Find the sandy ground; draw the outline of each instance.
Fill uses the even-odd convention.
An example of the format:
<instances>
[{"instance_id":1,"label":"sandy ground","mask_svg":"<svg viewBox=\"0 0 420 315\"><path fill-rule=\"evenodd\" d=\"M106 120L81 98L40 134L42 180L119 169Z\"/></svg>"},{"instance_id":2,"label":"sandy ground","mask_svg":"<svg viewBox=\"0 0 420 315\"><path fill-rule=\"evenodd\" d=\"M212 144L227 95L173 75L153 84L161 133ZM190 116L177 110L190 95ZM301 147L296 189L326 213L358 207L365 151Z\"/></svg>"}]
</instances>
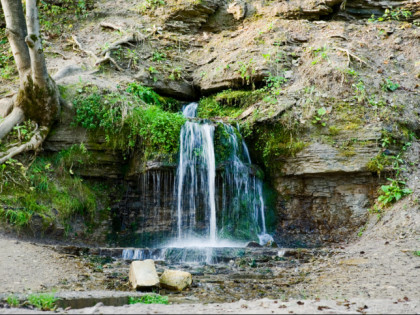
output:
<instances>
[{"instance_id":1,"label":"sandy ground","mask_svg":"<svg viewBox=\"0 0 420 315\"><path fill-rule=\"evenodd\" d=\"M46 247L27 242L12 239L0 234L0 293L11 293L26 292L28 293L42 290L46 287L50 287L58 284L65 279L73 278L77 280L77 274L80 273L80 268L67 256L62 255Z\"/></svg>"}]
</instances>

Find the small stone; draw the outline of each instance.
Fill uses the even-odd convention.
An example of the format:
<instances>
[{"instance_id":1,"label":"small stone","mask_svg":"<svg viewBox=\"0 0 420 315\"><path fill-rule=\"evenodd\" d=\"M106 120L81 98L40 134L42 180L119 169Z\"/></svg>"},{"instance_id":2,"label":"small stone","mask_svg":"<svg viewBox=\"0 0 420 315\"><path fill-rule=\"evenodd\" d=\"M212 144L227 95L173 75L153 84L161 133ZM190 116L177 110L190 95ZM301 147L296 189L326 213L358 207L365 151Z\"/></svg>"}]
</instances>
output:
<instances>
[{"instance_id":1,"label":"small stone","mask_svg":"<svg viewBox=\"0 0 420 315\"><path fill-rule=\"evenodd\" d=\"M155 287L159 285L159 280L158 275L156 271L155 265L153 260L148 259L143 261L133 261L130 266L129 277L129 281L134 289L143 289L148 288Z\"/></svg>"},{"instance_id":2,"label":"small stone","mask_svg":"<svg viewBox=\"0 0 420 315\"><path fill-rule=\"evenodd\" d=\"M293 71L286 71L284 72L284 76L287 80L288 79L292 78L293 74Z\"/></svg>"},{"instance_id":3,"label":"small stone","mask_svg":"<svg viewBox=\"0 0 420 315\"><path fill-rule=\"evenodd\" d=\"M181 291L192 284L192 276L190 273L182 271L176 270L165 270L161 277L160 278L160 282L161 286L168 289L173 290Z\"/></svg>"},{"instance_id":4,"label":"small stone","mask_svg":"<svg viewBox=\"0 0 420 315\"><path fill-rule=\"evenodd\" d=\"M402 38L398 37L394 40L394 44L401 44L402 40Z\"/></svg>"}]
</instances>

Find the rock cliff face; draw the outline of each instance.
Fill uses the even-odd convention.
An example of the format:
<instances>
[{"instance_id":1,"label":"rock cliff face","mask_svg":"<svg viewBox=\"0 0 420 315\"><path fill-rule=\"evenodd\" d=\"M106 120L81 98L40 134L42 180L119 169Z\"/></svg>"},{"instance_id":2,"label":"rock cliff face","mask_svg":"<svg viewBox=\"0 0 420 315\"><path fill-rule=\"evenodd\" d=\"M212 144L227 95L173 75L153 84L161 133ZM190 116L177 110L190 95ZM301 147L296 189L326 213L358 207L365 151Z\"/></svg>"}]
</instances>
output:
<instances>
[{"instance_id":1,"label":"rock cliff face","mask_svg":"<svg viewBox=\"0 0 420 315\"><path fill-rule=\"evenodd\" d=\"M166 5L149 10L141 15L126 13L125 23L134 27L141 23L154 34L147 43L140 43L136 49L140 56L137 68L129 70L125 74L163 94L184 100L196 99L228 89L252 90L270 84L271 100L262 99L244 108L242 114L236 117L237 122L252 126L247 137L253 160L265 168L267 181L277 192L277 240L281 243L289 237L311 243L342 240L356 231L365 223L369 209L377 195L377 188L385 179L367 167L370 161L385 151L381 144L387 139L397 139L411 132L420 134L419 95L420 56L418 49L419 29L417 20L420 16L418 1L373 1L367 0L345 1L340 0L242 1L229 2L220 0L190 1L167 0ZM95 156L96 164L79 170L82 176L127 180L129 189L125 197L112 208L116 240L130 243L133 234L146 240L169 234L173 223L170 213L174 202L173 192L175 165L123 159L121 154L108 148L103 138L87 136L85 131L63 124L48 139L45 149L52 152L82 141ZM259 128L270 128L275 125L287 133L291 125L300 131L288 134L290 143L273 131L273 141L262 150L256 140ZM388 7L411 11L411 16L369 22L365 19L375 13L377 19ZM283 146L289 149L293 139L303 143L300 151L275 153L269 163L263 162L271 149ZM80 33L98 49L99 43L90 27ZM153 54L165 51L165 60L153 61ZM128 79L121 74L120 81L124 83ZM108 20L117 19L108 12ZM279 85L273 81L281 78ZM319 109L326 111L318 115Z\"/></svg>"}]
</instances>

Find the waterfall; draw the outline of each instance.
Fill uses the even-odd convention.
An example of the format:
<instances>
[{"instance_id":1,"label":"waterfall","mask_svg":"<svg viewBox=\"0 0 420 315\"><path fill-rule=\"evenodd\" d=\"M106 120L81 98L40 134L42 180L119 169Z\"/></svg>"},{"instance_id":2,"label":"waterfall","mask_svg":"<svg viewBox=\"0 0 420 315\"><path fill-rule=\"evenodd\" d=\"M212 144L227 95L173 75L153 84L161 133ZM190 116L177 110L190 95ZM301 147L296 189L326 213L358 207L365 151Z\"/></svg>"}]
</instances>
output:
<instances>
[{"instance_id":1,"label":"waterfall","mask_svg":"<svg viewBox=\"0 0 420 315\"><path fill-rule=\"evenodd\" d=\"M193 236L196 225L197 195L204 195L203 202L206 215L209 219L208 238L211 244L216 242L216 218L215 187L216 167L213 140L215 127L210 124L202 124L195 122L187 121L182 128L180 138L180 156L176 178L177 200L177 235L179 241ZM195 116L198 103L192 103L185 108L183 112L185 116L190 118Z\"/></svg>"},{"instance_id":2,"label":"waterfall","mask_svg":"<svg viewBox=\"0 0 420 315\"><path fill-rule=\"evenodd\" d=\"M248 241L257 235L262 245L273 239L266 231L265 208L263 193L262 180L258 178L253 170L248 149L240 133L239 129L227 124L204 121L196 119L198 103L192 103L184 107L182 114L189 119L182 128L180 136L180 154L175 183L176 208L174 212L176 216L176 237L173 246L187 246L192 243L200 247L235 246L228 241L237 240ZM220 145L215 152L215 140ZM216 174L216 163L220 174ZM217 131L218 138L214 139Z\"/></svg>"}]
</instances>

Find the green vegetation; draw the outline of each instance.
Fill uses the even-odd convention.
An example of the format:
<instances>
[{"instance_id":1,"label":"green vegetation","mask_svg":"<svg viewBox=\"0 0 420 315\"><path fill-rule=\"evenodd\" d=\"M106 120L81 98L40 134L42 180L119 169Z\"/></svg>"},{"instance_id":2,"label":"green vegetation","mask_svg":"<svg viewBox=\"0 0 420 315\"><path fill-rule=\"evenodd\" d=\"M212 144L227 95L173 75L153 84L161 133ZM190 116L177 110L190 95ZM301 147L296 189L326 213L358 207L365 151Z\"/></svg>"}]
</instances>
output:
<instances>
[{"instance_id":1,"label":"green vegetation","mask_svg":"<svg viewBox=\"0 0 420 315\"><path fill-rule=\"evenodd\" d=\"M368 21L373 23L378 22L393 20L399 21L403 20L407 20L412 16L412 12L408 10L406 10L402 8L396 8L392 9L386 9L384 13L380 18L379 16L376 20L374 13Z\"/></svg>"},{"instance_id":2,"label":"green vegetation","mask_svg":"<svg viewBox=\"0 0 420 315\"><path fill-rule=\"evenodd\" d=\"M104 132L108 143L126 153L130 153L137 149L142 149L146 159L161 155L172 155L177 153L179 148L179 133L186 119L180 114L167 111L164 109L173 109L179 105L172 100L167 100L161 97L150 89L133 83L124 91L101 94L95 87L82 90L80 95L76 97L73 103L76 109L76 123L90 130Z\"/></svg>"},{"instance_id":3,"label":"green vegetation","mask_svg":"<svg viewBox=\"0 0 420 315\"><path fill-rule=\"evenodd\" d=\"M58 299L54 297L54 293L42 293L38 294L32 294L28 296L28 303L41 310L46 311L50 311L55 309L56 308L56 304L55 304Z\"/></svg>"},{"instance_id":4,"label":"green vegetation","mask_svg":"<svg viewBox=\"0 0 420 315\"><path fill-rule=\"evenodd\" d=\"M51 1L45 1L41 0L39 8L40 22L42 29L52 37L56 37L65 31L72 31L74 22L75 23L81 19L86 18L89 10L93 9L94 0L62 0L57 4Z\"/></svg>"},{"instance_id":5,"label":"green vegetation","mask_svg":"<svg viewBox=\"0 0 420 315\"><path fill-rule=\"evenodd\" d=\"M327 45L323 45L325 46L317 48L311 47L309 47L308 50L313 58L314 58L311 64L314 65L324 60L328 60L328 54L329 48Z\"/></svg>"},{"instance_id":6,"label":"green vegetation","mask_svg":"<svg viewBox=\"0 0 420 315\"><path fill-rule=\"evenodd\" d=\"M0 77L3 79L11 79L14 74L16 73L16 69L14 65L14 61L12 52L5 34L5 29L0 29Z\"/></svg>"},{"instance_id":7,"label":"green vegetation","mask_svg":"<svg viewBox=\"0 0 420 315\"><path fill-rule=\"evenodd\" d=\"M389 78L386 78L384 83L382 85L382 90L386 92L388 92L386 91L392 92L398 89L401 86L397 83L393 83Z\"/></svg>"},{"instance_id":8,"label":"green vegetation","mask_svg":"<svg viewBox=\"0 0 420 315\"><path fill-rule=\"evenodd\" d=\"M41 219L42 229L47 230L58 222L65 226L66 232L70 232L68 224L77 216L83 217L88 227L94 225L94 219L99 210L103 210L108 203L110 198L104 188L99 188L92 183L84 180L74 174L77 168L92 164L91 158L83 144L76 145L50 156L38 157L27 167L15 160L10 160L0 166L0 188L1 192L0 201L0 218L18 230L29 226L33 219ZM102 207L98 204L97 200L101 200Z\"/></svg>"},{"instance_id":9,"label":"green vegetation","mask_svg":"<svg viewBox=\"0 0 420 315\"><path fill-rule=\"evenodd\" d=\"M12 307L18 307L20 304L20 302L17 296L13 295L11 295L7 297L6 302Z\"/></svg>"},{"instance_id":10,"label":"green vegetation","mask_svg":"<svg viewBox=\"0 0 420 315\"><path fill-rule=\"evenodd\" d=\"M325 108L324 107L317 109L317 113L318 114L314 115L312 122L314 124L318 124L324 127L326 126L326 120L325 116L327 112Z\"/></svg>"},{"instance_id":11,"label":"green vegetation","mask_svg":"<svg viewBox=\"0 0 420 315\"><path fill-rule=\"evenodd\" d=\"M388 178L386 179L391 183L388 185L382 185L381 188L381 194L378 198L378 201L384 206L386 206L401 199L403 197L412 193L410 189L405 187L406 183L404 181Z\"/></svg>"},{"instance_id":12,"label":"green vegetation","mask_svg":"<svg viewBox=\"0 0 420 315\"><path fill-rule=\"evenodd\" d=\"M152 10L154 10L161 6L165 6L166 4L167 3L163 0L146 0L137 6L137 11L142 14L147 13L147 11Z\"/></svg>"},{"instance_id":13,"label":"green vegetation","mask_svg":"<svg viewBox=\"0 0 420 315\"><path fill-rule=\"evenodd\" d=\"M255 63L252 58L249 61L245 62L239 62L240 67L238 71L242 79L243 83L243 85L252 85L252 86L254 90L254 85L253 78L255 71L254 65Z\"/></svg>"},{"instance_id":14,"label":"green vegetation","mask_svg":"<svg viewBox=\"0 0 420 315\"><path fill-rule=\"evenodd\" d=\"M412 253L416 256L420 257L420 250L416 251L415 251Z\"/></svg>"},{"instance_id":15,"label":"green vegetation","mask_svg":"<svg viewBox=\"0 0 420 315\"><path fill-rule=\"evenodd\" d=\"M382 185L380 189L380 195L377 201L376 210L381 210L391 204L412 193L412 190L406 187L406 183L400 172L408 170L405 167L406 163L403 158L405 151L406 153L407 148L411 146L411 141L400 145L400 141L393 135L385 131L383 132L382 147L385 149L389 148L391 145L398 146L401 148L397 155L385 155L382 153L370 161L367 166L372 170L376 169L379 173L386 166L392 165L392 168L394 172L394 178L387 178L388 184L386 185ZM410 132L408 136L410 141L414 135Z\"/></svg>"},{"instance_id":16,"label":"green vegetation","mask_svg":"<svg viewBox=\"0 0 420 315\"><path fill-rule=\"evenodd\" d=\"M151 295L150 294L146 294L146 295L139 297L129 297L129 304L135 304L139 303L144 304L169 304L169 301L168 296L163 296L155 294Z\"/></svg>"}]
</instances>

